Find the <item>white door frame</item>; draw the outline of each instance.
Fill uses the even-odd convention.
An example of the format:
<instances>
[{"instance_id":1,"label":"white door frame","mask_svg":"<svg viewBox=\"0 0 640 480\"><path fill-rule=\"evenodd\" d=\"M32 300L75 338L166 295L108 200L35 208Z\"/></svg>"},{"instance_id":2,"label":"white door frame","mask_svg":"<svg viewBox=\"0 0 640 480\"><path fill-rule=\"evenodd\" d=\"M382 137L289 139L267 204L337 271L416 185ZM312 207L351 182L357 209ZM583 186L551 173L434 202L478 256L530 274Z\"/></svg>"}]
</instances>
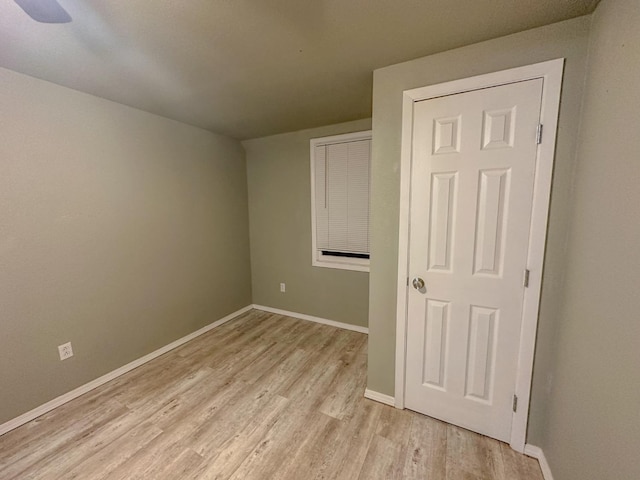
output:
<instances>
[{"instance_id":1,"label":"white door frame","mask_svg":"<svg viewBox=\"0 0 640 480\"><path fill-rule=\"evenodd\" d=\"M396 329L395 402L397 408L404 409L406 355L408 274L410 219L410 187L412 156L412 140L414 103L423 100L538 78L543 78L543 86L540 123L544 125L544 134L537 152L533 204L527 261L530 272L529 285L524 294L522 324L515 390L518 400L518 408L513 417L510 445L515 451L524 452L527 426L536 334L538 319L552 174L564 60L563 58L536 64L405 91L403 95L399 240Z\"/></svg>"}]
</instances>

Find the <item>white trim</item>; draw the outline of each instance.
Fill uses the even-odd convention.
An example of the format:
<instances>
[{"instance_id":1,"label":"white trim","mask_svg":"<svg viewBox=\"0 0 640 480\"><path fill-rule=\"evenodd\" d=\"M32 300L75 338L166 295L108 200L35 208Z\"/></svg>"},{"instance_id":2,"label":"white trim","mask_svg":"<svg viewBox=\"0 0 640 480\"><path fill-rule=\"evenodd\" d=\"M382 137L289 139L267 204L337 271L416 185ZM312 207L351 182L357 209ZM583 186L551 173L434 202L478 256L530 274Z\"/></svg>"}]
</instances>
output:
<instances>
[{"instance_id":1,"label":"white trim","mask_svg":"<svg viewBox=\"0 0 640 480\"><path fill-rule=\"evenodd\" d=\"M300 313L254 304L251 306L255 309L267 312L291 317L295 318L327 325L343 329L354 331L361 333L368 334L369 330L368 328L322 318Z\"/></svg>"},{"instance_id":2,"label":"white trim","mask_svg":"<svg viewBox=\"0 0 640 480\"><path fill-rule=\"evenodd\" d=\"M525 444L534 354L539 308L550 194L564 59L557 59L536 64L405 91L403 98L399 236L398 276L397 281L395 394L397 408L404 408L407 305L406 300L407 291L410 193L413 111L414 103L432 98L538 78L543 79L540 121L544 126L543 142L538 146L538 151L528 255L528 267L530 271L529 288L525 289L522 327L515 390L521 408L513 416L510 446L517 451L523 452Z\"/></svg>"},{"instance_id":3,"label":"white trim","mask_svg":"<svg viewBox=\"0 0 640 480\"><path fill-rule=\"evenodd\" d=\"M367 130L363 131L360 131L341 134L331 136L312 138L310 140L311 148L318 146L328 145L340 143L345 143L357 141L362 140L371 140L372 136L372 130Z\"/></svg>"},{"instance_id":4,"label":"white trim","mask_svg":"<svg viewBox=\"0 0 640 480\"><path fill-rule=\"evenodd\" d=\"M316 233L317 225L316 221L315 200L316 196L315 187L315 147L319 146L326 145L372 139L372 130L362 131L310 139L310 158L311 203L312 243L312 266L366 272L370 272L370 260L344 257L331 257L318 255Z\"/></svg>"},{"instance_id":5,"label":"white trim","mask_svg":"<svg viewBox=\"0 0 640 480\"><path fill-rule=\"evenodd\" d=\"M317 254L312 260L312 266L318 267L347 270L365 272L370 272L370 259L364 259L344 257L334 257Z\"/></svg>"},{"instance_id":6,"label":"white trim","mask_svg":"<svg viewBox=\"0 0 640 480\"><path fill-rule=\"evenodd\" d=\"M15 418L0 425L0 435L4 434L92 390L170 351L217 327L252 309L253 305L249 305L167 345L81 386Z\"/></svg>"},{"instance_id":7,"label":"white trim","mask_svg":"<svg viewBox=\"0 0 640 480\"><path fill-rule=\"evenodd\" d=\"M391 406L395 406L395 398L391 396L374 391L365 388L364 397L371 400Z\"/></svg>"},{"instance_id":8,"label":"white trim","mask_svg":"<svg viewBox=\"0 0 640 480\"><path fill-rule=\"evenodd\" d=\"M411 159L413 129L408 127L413 124L413 107L414 101L409 95L403 95L403 121L401 147L401 161L399 231L398 257L397 297L396 320L396 349L395 372L395 407L404 409L406 354L406 333L408 282L409 245L410 225L409 219L410 205Z\"/></svg>"},{"instance_id":9,"label":"white trim","mask_svg":"<svg viewBox=\"0 0 640 480\"><path fill-rule=\"evenodd\" d=\"M544 480L553 480L553 476L549 465L544 454L543 450L539 447L528 444L526 444L524 448L524 454L538 460L543 476Z\"/></svg>"}]
</instances>

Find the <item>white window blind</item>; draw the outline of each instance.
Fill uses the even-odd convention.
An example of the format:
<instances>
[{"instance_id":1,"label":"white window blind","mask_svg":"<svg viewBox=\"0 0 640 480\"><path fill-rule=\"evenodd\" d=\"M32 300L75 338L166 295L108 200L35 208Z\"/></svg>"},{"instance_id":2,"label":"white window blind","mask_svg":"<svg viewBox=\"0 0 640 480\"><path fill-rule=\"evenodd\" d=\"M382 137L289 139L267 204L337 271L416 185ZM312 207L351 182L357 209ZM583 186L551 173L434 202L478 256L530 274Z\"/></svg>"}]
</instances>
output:
<instances>
[{"instance_id":1,"label":"white window blind","mask_svg":"<svg viewBox=\"0 0 640 480\"><path fill-rule=\"evenodd\" d=\"M369 250L369 201L371 138L349 140L338 137L331 137L338 141L321 143L319 138L312 147L312 161L314 182L315 250L314 255L316 260L326 255L340 257L339 263L348 263L349 256L359 258L361 266L363 257L368 258Z\"/></svg>"}]
</instances>

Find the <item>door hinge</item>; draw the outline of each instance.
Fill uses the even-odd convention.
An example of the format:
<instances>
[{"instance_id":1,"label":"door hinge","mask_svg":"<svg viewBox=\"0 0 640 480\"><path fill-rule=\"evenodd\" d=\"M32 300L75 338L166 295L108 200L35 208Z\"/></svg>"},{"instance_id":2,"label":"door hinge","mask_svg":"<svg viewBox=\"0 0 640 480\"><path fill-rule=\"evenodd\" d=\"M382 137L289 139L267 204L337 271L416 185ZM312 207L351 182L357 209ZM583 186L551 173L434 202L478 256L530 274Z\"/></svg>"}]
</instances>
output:
<instances>
[{"instance_id":1,"label":"door hinge","mask_svg":"<svg viewBox=\"0 0 640 480\"><path fill-rule=\"evenodd\" d=\"M529 269L525 269L524 274L523 283L524 287L529 287L529 283L530 271Z\"/></svg>"},{"instance_id":2,"label":"door hinge","mask_svg":"<svg viewBox=\"0 0 640 480\"><path fill-rule=\"evenodd\" d=\"M518 402L518 398L514 393L513 397L513 401L512 406L514 414L517 410Z\"/></svg>"},{"instance_id":3,"label":"door hinge","mask_svg":"<svg viewBox=\"0 0 640 480\"><path fill-rule=\"evenodd\" d=\"M542 143L543 127L543 125L542 124L538 124L536 132L536 142L538 145Z\"/></svg>"}]
</instances>

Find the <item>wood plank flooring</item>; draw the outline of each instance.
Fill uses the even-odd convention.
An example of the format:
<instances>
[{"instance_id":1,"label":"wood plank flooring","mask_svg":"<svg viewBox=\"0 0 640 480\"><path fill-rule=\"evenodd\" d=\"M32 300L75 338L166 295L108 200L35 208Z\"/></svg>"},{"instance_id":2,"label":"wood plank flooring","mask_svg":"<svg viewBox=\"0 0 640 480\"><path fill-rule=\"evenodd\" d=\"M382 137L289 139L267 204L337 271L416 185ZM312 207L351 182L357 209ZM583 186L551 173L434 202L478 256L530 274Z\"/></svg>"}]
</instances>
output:
<instances>
[{"instance_id":1,"label":"wood plank flooring","mask_svg":"<svg viewBox=\"0 0 640 480\"><path fill-rule=\"evenodd\" d=\"M413 412L399 410L362 398L366 382L367 335L254 310L23 426L0 437L0 479L261 479L314 479L543 480L537 461L512 451L507 445Z\"/></svg>"}]
</instances>

